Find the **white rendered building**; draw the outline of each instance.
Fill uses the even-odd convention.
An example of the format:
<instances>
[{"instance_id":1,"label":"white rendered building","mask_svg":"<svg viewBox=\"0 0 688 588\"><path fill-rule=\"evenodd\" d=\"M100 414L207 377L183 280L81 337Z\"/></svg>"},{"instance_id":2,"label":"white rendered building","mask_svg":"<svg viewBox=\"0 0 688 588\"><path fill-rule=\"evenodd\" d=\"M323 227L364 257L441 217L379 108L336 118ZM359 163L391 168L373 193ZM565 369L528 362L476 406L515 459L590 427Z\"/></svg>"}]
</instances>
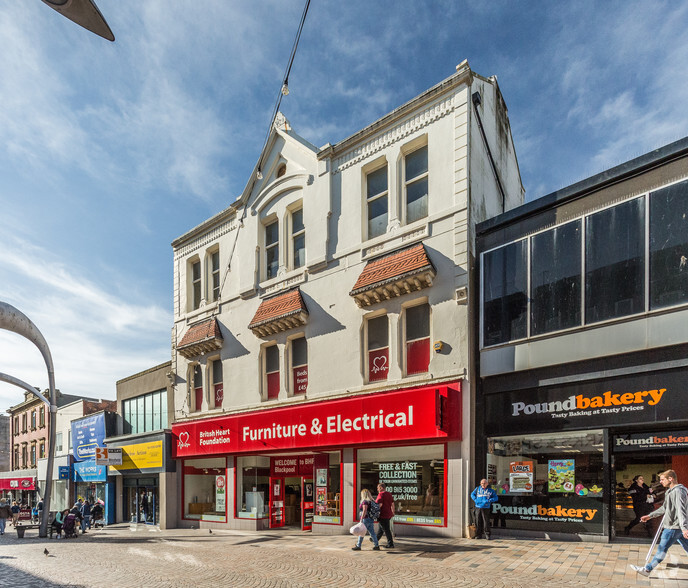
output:
<instances>
[{"instance_id":1,"label":"white rendered building","mask_svg":"<svg viewBox=\"0 0 688 588\"><path fill-rule=\"evenodd\" d=\"M364 487L376 493L377 482L385 482L395 498L396 534L464 535L472 475L474 377L471 371L470 316L478 305L473 282L474 224L523 203L523 193L506 107L495 78L480 77L463 61L455 74L343 141L319 149L297 135L281 114L241 196L229 207L174 241L174 314L172 371L175 382L173 438L180 475L179 525L245 529L295 526L321 533L347 533Z\"/></svg>"}]
</instances>

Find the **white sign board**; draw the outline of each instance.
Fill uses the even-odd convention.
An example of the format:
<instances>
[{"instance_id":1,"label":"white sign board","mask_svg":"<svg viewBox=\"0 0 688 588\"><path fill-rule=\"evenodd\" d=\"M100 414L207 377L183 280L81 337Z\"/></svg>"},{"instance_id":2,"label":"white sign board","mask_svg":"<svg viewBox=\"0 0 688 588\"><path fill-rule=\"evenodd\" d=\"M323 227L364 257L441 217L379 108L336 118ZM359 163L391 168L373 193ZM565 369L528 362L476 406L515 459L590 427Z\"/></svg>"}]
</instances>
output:
<instances>
[{"instance_id":1,"label":"white sign board","mask_svg":"<svg viewBox=\"0 0 688 588\"><path fill-rule=\"evenodd\" d=\"M95 449L95 455L96 465L122 465L122 448L103 448L99 447Z\"/></svg>"}]
</instances>

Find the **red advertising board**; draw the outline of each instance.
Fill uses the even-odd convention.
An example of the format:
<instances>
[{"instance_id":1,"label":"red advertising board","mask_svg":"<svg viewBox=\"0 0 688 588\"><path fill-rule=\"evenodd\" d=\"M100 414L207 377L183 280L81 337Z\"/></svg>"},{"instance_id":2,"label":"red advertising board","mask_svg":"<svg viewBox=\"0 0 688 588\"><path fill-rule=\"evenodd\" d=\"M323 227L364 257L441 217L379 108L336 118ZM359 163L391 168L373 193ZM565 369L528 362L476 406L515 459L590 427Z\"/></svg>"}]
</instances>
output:
<instances>
[{"instance_id":1,"label":"red advertising board","mask_svg":"<svg viewBox=\"0 0 688 588\"><path fill-rule=\"evenodd\" d=\"M300 404L296 406L176 423L172 425L175 457L285 450L420 440L438 440L459 437L461 428L460 417L460 382L360 396L347 399Z\"/></svg>"},{"instance_id":2,"label":"red advertising board","mask_svg":"<svg viewBox=\"0 0 688 588\"><path fill-rule=\"evenodd\" d=\"M9 490L13 491L30 490L35 490L35 478L26 477L24 478L0 478L0 490Z\"/></svg>"}]
</instances>

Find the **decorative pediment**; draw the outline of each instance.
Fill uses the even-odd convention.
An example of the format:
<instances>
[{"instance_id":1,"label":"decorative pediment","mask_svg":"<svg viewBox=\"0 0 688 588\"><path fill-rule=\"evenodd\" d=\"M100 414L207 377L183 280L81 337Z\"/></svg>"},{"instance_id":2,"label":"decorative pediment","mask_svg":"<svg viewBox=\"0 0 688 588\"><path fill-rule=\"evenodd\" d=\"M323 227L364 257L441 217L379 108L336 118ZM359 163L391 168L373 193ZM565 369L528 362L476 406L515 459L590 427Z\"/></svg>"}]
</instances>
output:
<instances>
[{"instance_id":1,"label":"decorative pediment","mask_svg":"<svg viewBox=\"0 0 688 588\"><path fill-rule=\"evenodd\" d=\"M187 359L199 356L220 349L223 344L223 338L217 321L214 317L203 321L191 326L184 335L177 346L177 351Z\"/></svg>"},{"instance_id":2,"label":"decorative pediment","mask_svg":"<svg viewBox=\"0 0 688 588\"><path fill-rule=\"evenodd\" d=\"M426 288L431 286L436 275L436 271L428 256L424 244L420 243L385 255L368 262L350 293L359 307L370 306L385 300Z\"/></svg>"},{"instance_id":3,"label":"decorative pediment","mask_svg":"<svg viewBox=\"0 0 688 588\"><path fill-rule=\"evenodd\" d=\"M299 289L297 288L262 301L249 326L255 335L261 337L284 331L306 324L308 319L308 312Z\"/></svg>"}]
</instances>

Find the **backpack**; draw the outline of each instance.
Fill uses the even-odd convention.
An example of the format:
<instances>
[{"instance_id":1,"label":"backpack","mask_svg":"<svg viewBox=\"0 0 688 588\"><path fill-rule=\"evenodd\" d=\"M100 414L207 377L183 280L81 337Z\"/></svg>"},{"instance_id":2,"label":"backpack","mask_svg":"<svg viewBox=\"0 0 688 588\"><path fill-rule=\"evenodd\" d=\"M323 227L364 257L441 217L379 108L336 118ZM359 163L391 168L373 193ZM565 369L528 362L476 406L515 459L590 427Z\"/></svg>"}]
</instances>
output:
<instances>
[{"instance_id":1,"label":"backpack","mask_svg":"<svg viewBox=\"0 0 688 588\"><path fill-rule=\"evenodd\" d=\"M380 505L375 500L371 500L368 506L368 517L375 521L379 519L380 513Z\"/></svg>"}]
</instances>

